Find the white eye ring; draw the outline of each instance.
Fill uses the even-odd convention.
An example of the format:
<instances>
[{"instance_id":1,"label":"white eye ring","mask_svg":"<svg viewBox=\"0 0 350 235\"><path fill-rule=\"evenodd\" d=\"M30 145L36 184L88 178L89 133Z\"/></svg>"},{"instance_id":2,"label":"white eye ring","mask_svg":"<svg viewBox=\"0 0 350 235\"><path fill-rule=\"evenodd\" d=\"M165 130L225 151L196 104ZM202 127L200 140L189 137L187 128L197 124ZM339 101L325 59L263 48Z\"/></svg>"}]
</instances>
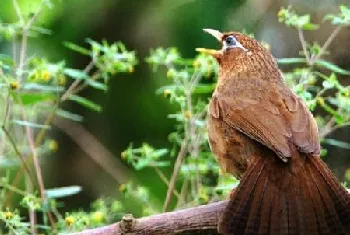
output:
<instances>
[{"instance_id":1,"label":"white eye ring","mask_svg":"<svg viewBox=\"0 0 350 235\"><path fill-rule=\"evenodd\" d=\"M235 37L231 35L226 38L225 37L223 48L223 50L226 50L232 48L239 48L243 49L246 52L248 52L248 50L242 46L242 45Z\"/></svg>"}]
</instances>

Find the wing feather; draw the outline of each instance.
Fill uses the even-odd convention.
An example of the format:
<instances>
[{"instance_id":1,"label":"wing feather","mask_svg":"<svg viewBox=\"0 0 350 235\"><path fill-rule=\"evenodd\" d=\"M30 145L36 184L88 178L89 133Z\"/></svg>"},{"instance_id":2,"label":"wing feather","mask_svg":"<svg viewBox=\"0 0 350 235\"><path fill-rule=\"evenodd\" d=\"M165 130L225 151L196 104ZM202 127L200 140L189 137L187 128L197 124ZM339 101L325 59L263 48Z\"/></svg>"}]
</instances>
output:
<instances>
[{"instance_id":1,"label":"wing feather","mask_svg":"<svg viewBox=\"0 0 350 235\"><path fill-rule=\"evenodd\" d=\"M219 117L230 126L236 129L271 149L285 162L291 157L296 148L302 152L318 155L320 151L317 126L311 113L299 98L291 91L280 84L269 84L275 87L267 91L251 85L241 89L240 86L230 93L226 92L220 92L220 96L214 93L210 106L210 114L215 118ZM260 97L272 97L269 99L263 99ZM265 93L270 91L270 95Z\"/></svg>"}]
</instances>

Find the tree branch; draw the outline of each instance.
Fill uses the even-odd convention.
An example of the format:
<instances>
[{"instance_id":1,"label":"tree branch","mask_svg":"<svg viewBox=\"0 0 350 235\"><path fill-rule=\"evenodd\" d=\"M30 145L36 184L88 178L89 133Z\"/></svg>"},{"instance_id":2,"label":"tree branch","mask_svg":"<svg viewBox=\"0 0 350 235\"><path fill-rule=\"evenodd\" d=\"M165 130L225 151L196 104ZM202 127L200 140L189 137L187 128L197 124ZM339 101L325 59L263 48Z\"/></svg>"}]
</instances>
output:
<instances>
[{"instance_id":1,"label":"tree branch","mask_svg":"<svg viewBox=\"0 0 350 235\"><path fill-rule=\"evenodd\" d=\"M134 219L131 215L125 215L123 219L119 222L114 224L98 228L70 234L71 235L132 235L163 235L165 234L170 235L201 234L203 235L208 234L213 235L217 234L217 224L221 213L229 202L226 200L205 205L182 210L155 215L138 219Z\"/></svg>"},{"instance_id":2,"label":"tree branch","mask_svg":"<svg viewBox=\"0 0 350 235\"><path fill-rule=\"evenodd\" d=\"M99 228L91 229L80 232L67 234L70 235L165 235L191 235L195 234L210 235L218 235L217 226L220 215L227 206L228 200L212 203L207 205L194 207L173 212L169 212L136 219L130 214L125 215L121 221L111 225L104 226ZM350 193L350 189L346 190Z\"/></svg>"}]
</instances>

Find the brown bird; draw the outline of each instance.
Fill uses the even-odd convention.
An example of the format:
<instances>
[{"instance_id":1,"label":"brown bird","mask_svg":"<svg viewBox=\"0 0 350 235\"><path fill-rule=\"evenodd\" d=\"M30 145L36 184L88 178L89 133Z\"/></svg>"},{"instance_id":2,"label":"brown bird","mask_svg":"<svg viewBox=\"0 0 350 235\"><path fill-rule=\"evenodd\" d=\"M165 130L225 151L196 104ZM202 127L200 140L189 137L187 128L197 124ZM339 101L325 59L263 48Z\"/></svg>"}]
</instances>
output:
<instances>
[{"instance_id":1,"label":"brown bird","mask_svg":"<svg viewBox=\"0 0 350 235\"><path fill-rule=\"evenodd\" d=\"M350 234L350 196L320 158L320 147L317 126L313 116L301 99L296 96L285 84L280 71L273 56L257 41L245 35L236 32L224 33L210 29L204 30L216 38L222 43L222 50L198 49L215 57L219 64L219 74L218 83L212 97L209 108L208 132L211 149L217 157L221 169L241 179L240 184L231 195L229 202L220 219L218 227L219 232L226 235L259 234L302 235L329 234Z\"/></svg>"}]
</instances>

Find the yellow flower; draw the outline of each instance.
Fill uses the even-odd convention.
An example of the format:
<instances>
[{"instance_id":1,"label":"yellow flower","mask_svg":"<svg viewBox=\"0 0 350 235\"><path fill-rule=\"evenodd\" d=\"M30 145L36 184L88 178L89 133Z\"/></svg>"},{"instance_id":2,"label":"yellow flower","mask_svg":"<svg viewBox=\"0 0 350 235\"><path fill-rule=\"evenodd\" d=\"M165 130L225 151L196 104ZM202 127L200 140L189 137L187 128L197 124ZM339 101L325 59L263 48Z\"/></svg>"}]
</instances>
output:
<instances>
[{"instance_id":1,"label":"yellow flower","mask_svg":"<svg viewBox=\"0 0 350 235\"><path fill-rule=\"evenodd\" d=\"M60 75L58 78L58 85L63 86L66 84L66 77L64 75Z\"/></svg>"},{"instance_id":2,"label":"yellow flower","mask_svg":"<svg viewBox=\"0 0 350 235\"><path fill-rule=\"evenodd\" d=\"M169 78L173 78L176 74L176 73L175 69L169 69L167 72L167 77Z\"/></svg>"},{"instance_id":3,"label":"yellow flower","mask_svg":"<svg viewBox=\"0 0 350 235\"><path fill-rule=\"evenodd\" d=\"M165 89L163 92L164 97L167 98L170 96L171 92L169 89Z\"/></svg>"},{"instance_id":4,"label":"yellow flower","mask_svg":"<svg viewBox=\"0 0 350 235\"><path fill-rule=\"evenodd\" d=\"M324 99L321 97L320 96L317 100L317 101L321 106L325 105Z\"/></svg>"},{"instance_id":5,"label":"yellow flower","mask_svg":"<svg viewBox=\"0 0 350 235\"><path fill-rule=\"evenodd\" d=\"M13 217L13 213L9 211L5 212L5 218L8 220L12 218Z\"/></svg>"},{"instance_id":6,"label":"yellow flower","mask_svg":"<svg viewBox=\"0 0 350 235\"><path fill-rule=\"evenodd\" d=\"M125 160L127 156L127 152L125 151L124 150L121 154L121 158L124 160Z\"/></svg>"},{"instance_id":7,"label":"yellow flower","mask_svg":"<svg viewBox=\"0 0 350 235\"><path fill-rule=\"evenodd\" d=\"M67 216L65 219L65 221L68 226L73 226L71 225L75 222L75 218L72 216Z\"/></svg>"},{"instance_id":8,"label":"yellow flower","mask_svg":"<svg viewBox=\"0 0 350 235\"><path fill-rule=\"evenodd\" d=\"M269 46L271 45L266 42L262 42L262 44L266 49L270 51L271 46Z\"/></svg>"},{"instance_id":9,"label":"yellow flower","mask_svg":"<svg viewBox=\"0 0 350 235\"><path fill-rule=\"evenodd\" d=\"M13 90L19 89L20 85L18 81L13 81L11 82L10 83L10 88Z\"/></svg>"},{"instance_id":10,"label":"yellow flower","mask_svg":"<svg viewBox=\"0 0 350 235\"><path fill-rule=\"evenodd\" d=\"M50 140L48 145L50 150L53 150L51 151L56 152L58 148L58 144L57 141L52 139L53 140Z\"/></svg>"},{"instance_id":11,"label":"yellow flower","mask_svg":"<svg viewBox=\"0 0 350 235\"><path fill-rule=\"evenodd\" d=\"M48 72L50 71L44 70L42 71L41 72L41 79L46 82L48 82L51 78L51 74Z\"/></svg>"},{"instance_id":12,"label":"yellow flower","mask_svg":"<svg viewBox=\"0 0 350 235\"><path fill-rule=\"evenodd\" d=\"M196 68L199 67L200 63L198 60L196 60L193 62L193 66Z\"/></svg>"},{"instance_id":13,"label":"yellow flower","mask_svg":"<svg viewBox=\"0 0 350 235\"><path fill-rule=\"evenodd\" d=\"M121 192L125 192L126 190L126 185L125 184L121 184L119 187L119 191Z\"/></svg>"},{"instance_id":14,"label":"yellow flower","mask_svg":"<svg viewBox=\"0 0 350 235\"><path fill-rule=\"evenodd\" d=\"M315 84L317 80L316 79L315 77L311 77L307 82L308 84L313 85Z\"/></svg>"},{"instance_id":15,"label":"yellow flower","mask_svg":"<svg viewBox=\"0 0 350 235\"><path fill-rule=\"evenodd\" d=\"M30 74L29 79L33 81L38 81L36 80L40 79L40 74L38 70L36 70Z\"/></svg>"},{"instance_id":16,"label":"yellow flower","mask_svg":"<svg viewBox=\"0 0 350 235\"><path fill-rule=\"evenodd\" d=\"M285 18L287 15L288 9L282 8L281 8L278 13L277 15L279 19L280 18L281 20L281 18Z\"/></svg>"},{"instance_id":17,"label":"yellow flower","mask_svg":"<svg viewBox=\"0 0 350 235\"><path fill-rule=\"evenodd\" d=\"M99 211L95 212L92 214L92 220L97 223L101 223L104 219L105 215L103 212Z\"/></svg>"},{"instance_id":18,"label":"yellow flower","mask_svg":"<svg viewBox=\"0 0 350 235\"><path fill-rule=\"evenodd\" d=\"M192 115L190 111L186 110L183 115L185 115L183 116L187 119L191 118Z\"/></svg>"}]
</instances>

